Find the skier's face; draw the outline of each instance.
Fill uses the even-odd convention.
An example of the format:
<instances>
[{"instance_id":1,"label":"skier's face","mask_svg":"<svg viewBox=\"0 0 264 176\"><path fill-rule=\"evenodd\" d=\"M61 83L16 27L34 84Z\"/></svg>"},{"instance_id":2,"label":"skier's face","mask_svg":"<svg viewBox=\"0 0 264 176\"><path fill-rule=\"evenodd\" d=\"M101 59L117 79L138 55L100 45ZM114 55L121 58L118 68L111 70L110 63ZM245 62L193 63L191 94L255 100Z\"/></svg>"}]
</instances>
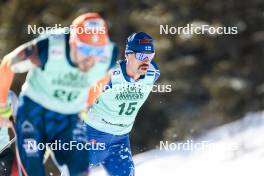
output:
<instances>
[{"instance_id":1,"label":"skier's face","mask_svg":"<svg viewBox=\"0 0 264 176\"><path fill-rule=\"evenodd\" d=\"M96 58L93 56L89 55L85 55L78 51L76 45L74 44L69 45L71 46L71 56L72 60L77 67L83 72L87 72L92 68L96 61Z\"/></svg>"},{"instance_id":2,"label":"skier's face","mask_svg":"<svg viewBox=\"0 0 264 176\"><path fill-rule=\"evenodd\" d=\"M138 74L143 75L148 71L146 70L148 70L151 59L147 58L143 60L138 60L136 57L135 53L131 54L127 54L126 57L126 58L128 62L127 64L129 68L130 67L132 71Z\"/></svg>"}]
</instances>

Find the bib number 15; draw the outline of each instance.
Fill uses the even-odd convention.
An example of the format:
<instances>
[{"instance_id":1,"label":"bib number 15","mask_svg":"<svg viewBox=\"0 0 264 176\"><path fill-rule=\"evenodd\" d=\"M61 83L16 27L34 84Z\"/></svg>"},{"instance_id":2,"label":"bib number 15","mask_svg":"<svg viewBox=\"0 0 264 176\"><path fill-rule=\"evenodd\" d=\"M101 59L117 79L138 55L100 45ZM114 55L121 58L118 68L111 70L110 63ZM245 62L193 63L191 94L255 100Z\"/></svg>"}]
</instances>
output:
<instances>
[{"instance_id":1,"label":"bib number 15","mask_svg":"<svg viewBox=\"0 0 264 176\"><path fill-rule=\"evenodd\" d=\"M126 103L123 103L119 105L120 108L119 115L123 115L123 114L127 115L131 115L136 109L137 102L132 102L127 105L129 106L126 106Z\"/></svg>"}]
</instances>

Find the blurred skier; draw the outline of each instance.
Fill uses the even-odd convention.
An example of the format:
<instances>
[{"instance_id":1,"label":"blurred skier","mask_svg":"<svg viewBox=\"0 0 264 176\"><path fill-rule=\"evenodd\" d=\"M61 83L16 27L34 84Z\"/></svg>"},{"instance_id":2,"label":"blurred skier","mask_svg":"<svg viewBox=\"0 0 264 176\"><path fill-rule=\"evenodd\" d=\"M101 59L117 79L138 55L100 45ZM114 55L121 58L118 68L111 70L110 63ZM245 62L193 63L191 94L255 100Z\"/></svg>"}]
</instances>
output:
<instances>
[{"instance_id":1,"label":"blurred skier","mask_svg":"<svg viewBox=\"0 0 264 176\"><path fill-rule=\"evenodd\" d=\"M8 128L12 126L12 124L10 120L4 118L0 118L0 165L0 175L3 176L8 176L10 175L14 176L18 176L18 170L15 157L15 153L11 148L11 144L16 140L10 138L8 131ZM7 104L13 109L9 112L5 112L8 113L12 112L12 114L13 118L16 114L16 111L18 103L18 100L16 95L13 91L9 91L8 96ZM0 112L0 114L4 114L4 112Z\"/></svg>"},{"instance_id":2,"label":"blurred skier","mask_svg":"<svg viewBox=\"0 0 264 176\"><path fill-rule=\"evenodd\" d=\"M22 45L4 57L0 66L0 117L8 119L11 114L11 107L7 102L7 94L13 80L14 74L29 71L20 95L16 124L17 145L19 153L24 169L24 175L33 175L44 176L43 157L45 150L39 150L39 148L30 146L30 144L41 144L53 143L58 141L62 144L69 144L72 140L85 145L86 140L86 130L80 122L77 114L83 109L87 95L87 89L97 80L104 76L107 71L115 61L117 51L115 45L109 39L106 22L96 13L88 13L80 16L75 19L72 24L74 30L68 32L63 30L41 36L29 42ZM79 150L74 146L71 150L62 149L53 151L58 164L66 166L70 175L79 175L87 173L88 159L88 151L85 149Z\"/></svg>"}]
</instances>

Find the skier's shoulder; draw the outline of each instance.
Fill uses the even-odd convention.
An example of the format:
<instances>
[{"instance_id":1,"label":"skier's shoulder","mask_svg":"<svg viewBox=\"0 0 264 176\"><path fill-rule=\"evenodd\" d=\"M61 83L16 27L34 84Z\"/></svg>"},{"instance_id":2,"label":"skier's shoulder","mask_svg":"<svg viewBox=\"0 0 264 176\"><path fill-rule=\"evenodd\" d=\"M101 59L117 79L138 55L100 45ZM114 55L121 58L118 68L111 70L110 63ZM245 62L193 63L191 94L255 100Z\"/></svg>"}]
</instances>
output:
<instances>
[{"instance_id":1,"label":"skier's shoulder","mask_svg":"<svg viewBox=\"0 0 264 176\"><path fill-rule=\"evenodd\" d=\"M120 75L121 73L122 75L121 66L123 63L123 62L126 62L123 60L117 60L110 70L109 72L111 76L111 77Z\"/></svg>"},{"instance_id":2,"label":"skier's shoulder","mask_svg":"<svg viewBox=\"0 0 264 176\"><path fill-rule=\"evenodd\" d=\"M160 75L160 71L157 63L153 61L151 61L148 69L147 72L148 75L152 75L154 78L154 82L156 82Z\"/></svg>"}]
</instances>

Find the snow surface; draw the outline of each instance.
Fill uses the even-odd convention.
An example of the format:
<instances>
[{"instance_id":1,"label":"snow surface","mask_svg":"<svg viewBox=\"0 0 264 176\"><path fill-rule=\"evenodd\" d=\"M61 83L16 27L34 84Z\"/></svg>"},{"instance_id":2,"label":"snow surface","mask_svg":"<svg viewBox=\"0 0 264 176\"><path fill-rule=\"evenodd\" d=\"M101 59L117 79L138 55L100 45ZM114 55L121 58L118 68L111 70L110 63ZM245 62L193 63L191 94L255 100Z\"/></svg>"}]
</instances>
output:
<instances>
[{"instance_id":1,"label":"snow surface","mask_svg":"<svg viewBox=\"0 0 264 176\"><path fill-rule=\"evenodd\" d=\"M258 112L256 113L248 113L243 119L215 128L204 135L196 139L192 139L194 144L206 141L208 145L206 149L195 149L191 150L184 149L164 150L156 149L136 155L134 157L136 176L193 176L197 175L208 176L221 176L225 175L244 176L264 176L264 112ZM106 172L100 167L92 169L91 176L107 176Z\"/></svg>"}]
</instances>

